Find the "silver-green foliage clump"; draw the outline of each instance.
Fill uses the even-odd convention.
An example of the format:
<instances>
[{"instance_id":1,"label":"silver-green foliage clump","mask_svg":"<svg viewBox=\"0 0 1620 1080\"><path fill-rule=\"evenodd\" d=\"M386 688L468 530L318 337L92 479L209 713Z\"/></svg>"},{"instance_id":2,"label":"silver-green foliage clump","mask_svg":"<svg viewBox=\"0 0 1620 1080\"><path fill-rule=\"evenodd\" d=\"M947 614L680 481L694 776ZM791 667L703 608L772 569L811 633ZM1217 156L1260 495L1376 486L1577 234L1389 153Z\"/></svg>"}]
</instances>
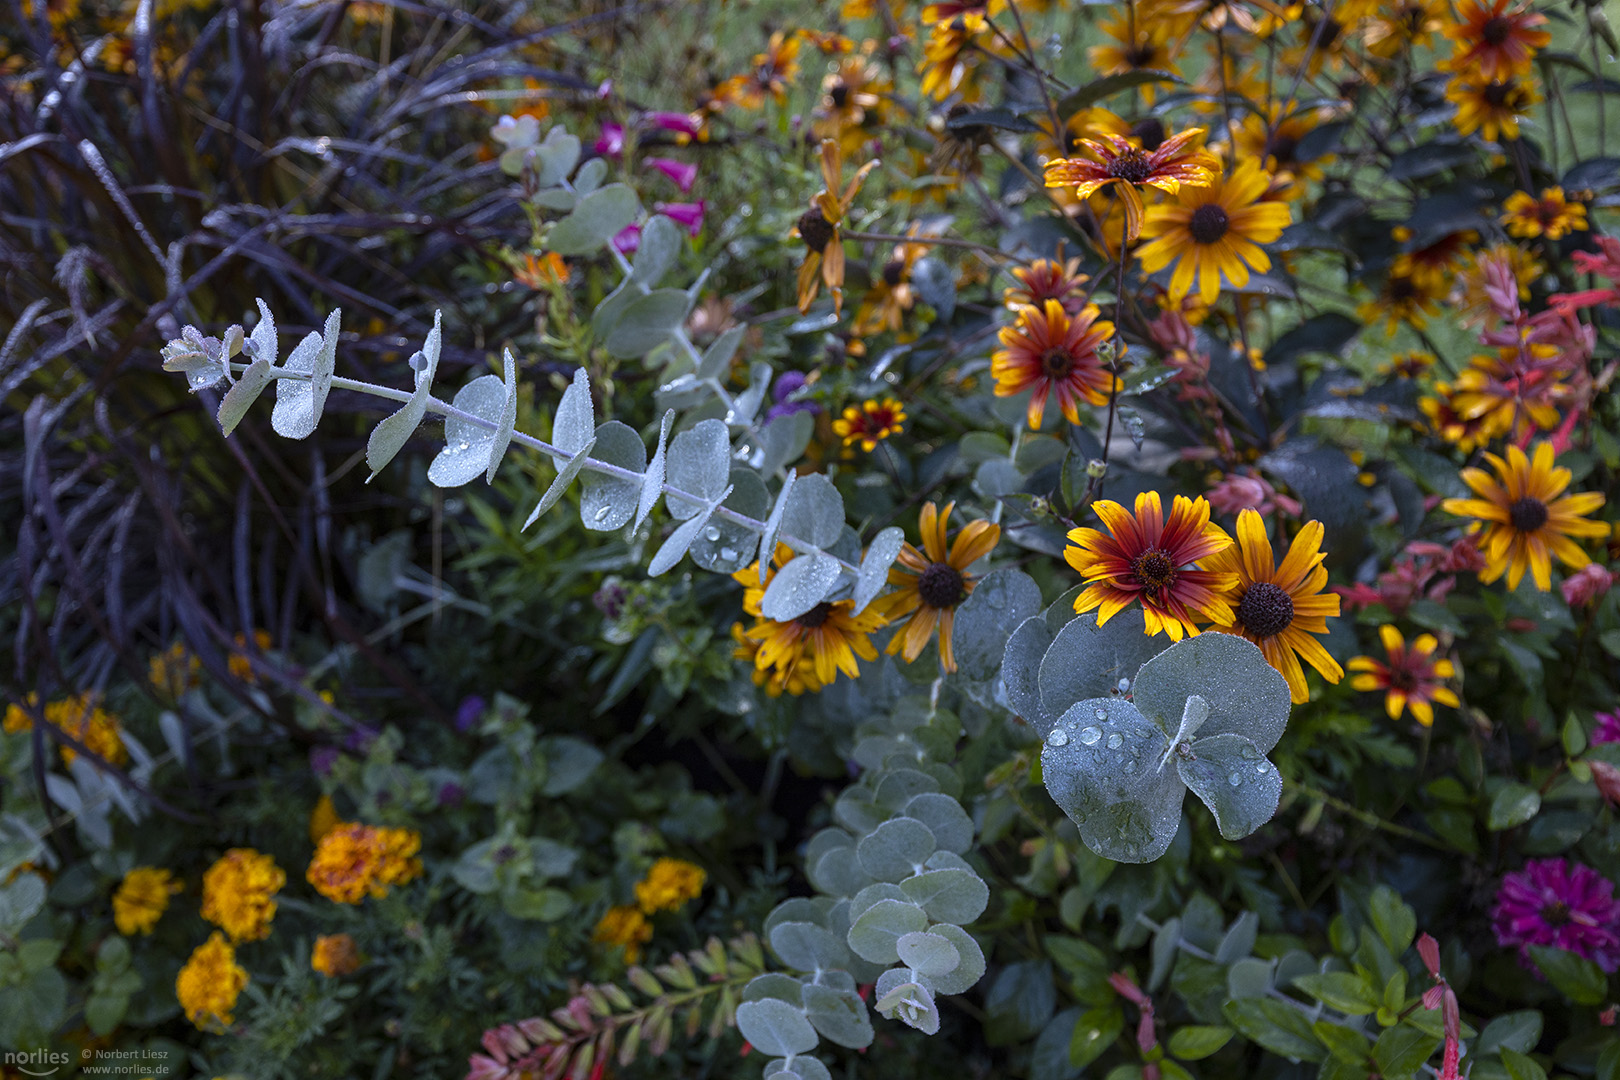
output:
<instances>
[{"instance_id":1,"label":"silver-green foliage clump","mask_svg":"<svg viewBox=\"0 0 1620 1080\"><path fill-rule=\"evenodd\" d=\"M1140 610L1124 611L1099 628L1095 614L1075 616L1067 595L1042 614L1026 619L1007 641L1002 672L1007 702L1031 724L1044 741L1041 758L1044 781L1053 799L1077 825L1083 840L1095 853L1120 862L1149 862L1165 854L1179 827L1185 793L1189 788L1214 812L1221 834L1229 840L1249 835L1274 816L1281 793L1281 774L1266 758L1285 730L1290 708L1288 686L1255 645L1235 635L1207 633L1173 644L1146 634Z\"/></svg>"}]
</instances>

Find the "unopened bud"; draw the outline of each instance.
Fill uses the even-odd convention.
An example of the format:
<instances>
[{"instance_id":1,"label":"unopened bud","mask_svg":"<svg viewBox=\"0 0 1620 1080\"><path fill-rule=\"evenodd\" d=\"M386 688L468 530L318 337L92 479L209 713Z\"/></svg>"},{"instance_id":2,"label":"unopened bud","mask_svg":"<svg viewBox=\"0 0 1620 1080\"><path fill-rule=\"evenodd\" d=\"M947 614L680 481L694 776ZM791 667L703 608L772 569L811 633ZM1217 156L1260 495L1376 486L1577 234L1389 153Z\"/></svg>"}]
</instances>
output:
<instances>
[{"instance_id":1,"label":"unopened bud","mask_svg":"<svg viewBox=\"0 0 1620 1080\"><path fill-rule=\"evenodd\" d=\"M1095 480L1099 480L1105 477L1107 470L1107 463L1099 459L1092 459L1087 462L1085 471L1088 478Z\"/></svg>"}]
</instances>

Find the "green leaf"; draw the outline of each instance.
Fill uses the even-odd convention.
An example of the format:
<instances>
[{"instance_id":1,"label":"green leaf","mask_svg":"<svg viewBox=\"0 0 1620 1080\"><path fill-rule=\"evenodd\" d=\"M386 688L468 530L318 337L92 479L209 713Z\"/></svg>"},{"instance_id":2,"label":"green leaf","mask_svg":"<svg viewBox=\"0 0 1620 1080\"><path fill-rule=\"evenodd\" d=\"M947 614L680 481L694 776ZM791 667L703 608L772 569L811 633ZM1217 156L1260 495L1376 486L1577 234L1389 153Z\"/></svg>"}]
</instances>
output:
<instances>
[{"instance_id":1,"label":"green leaf","mask_svg":"<svg viewBox=\"0 0 1620 1080\"><path fill-rule=\"evenodd\" d=\"M664 343L685 318L688 310L688 296L682 289L658 289L636 299L627 306L607 336L605 346L612 357L623 359L640 357Z\"/></svg>"},{"instance_id":2,"label":"green leaf","mask_svg":"<svg viewBox=\"0 0 1620 1080\"><path fill-rule=\"evenodd\" d=\"M404 407L380 422L372 432L367 442L366 459L372 479L393 459L415 431L425 413L441 349L441 314L436 311L434 328L429 333L421 351L422 361L420 369L415 372L415 389ZM310 420L308 430L313 431L314 421ZM282 403L278 400L278 411Z\"/></svg>"},{"instance_id":3,"label":"green leaf","mask_svg":"<svg viewBox=\"0 0 1620 1080\"><path fill-rule=\"evenodd\" d=\"M1538 1010L1524 1010L1498 1015L1486 1025L1471 1050L1473 1055L1483 1057L1506 1047L1525 1053L1530 1052L1540 1040L1543 1027L1543 1016Z\"/></svg>"},{"instance_id":4,"label":"green leaf","mask_svg":"<svg viewBox=\"0 0 1620 1080\"><path fill-rule=\"evenodd\" d=\"M1508 783L1498 790L1490 804L1487 826L1492 831L1500 831L1521 825L1529 821L1539 812L1541 805L1541 796L1535 789L1521 783Z\"/></svg>"},{"instance_id":5,"label":"green leaf","mask_svg":"<svg viewBox=\"0 0 1620 1080\"><path fill-rule=\"evenodd\" d=\"M1505 1046L1501 1051L1502 1062L1512 1080L1547 1080L1548 1075L1541 1065L1527 1055Z\"/></svg>"},{"instance_id":6,"label":"green leaf","mask_svg":"<svg viewBox=\"0 0 1620 1080\"><path fill-rule=\"evenodd\" d=\"M558 889L548 888L534 890L522 888L512 888L502 896L503 910L514 918L544 922L553 922L568 914L573 908L573 902L569 894Z\"/></svg>"},{"instance_id":7,"label":"green leaf","mask_svg":"<svg viewBox=\"0 0 1620 1080\"><path fill-rule=\"evenodd\" d=\"M590 255L632 223L641 207L634 191L623 183L614 183L601 188L579 199L572 213L554 225L547 234L545 244L551 250L563 256Z\"/></svg>"},{"instance_id":8,"label":"green leaf","mask_svg":"<svg viewBox=\"0 0 1620 1080\"><path fill-rule=\"evenodd\" d=\"M1278 337L1264 353L1264 363L1269 367L1308 353L1322 353L1336 356L1341 354L1345 346L1356 337L1362 328L1360 321L1335 312L1329 312L1311 317Z\"/></svg>"},{"instance_id":9,"label":"green leaf","mask_svg":"<svg viewBox=\"0 0 1620 1080\"><path fill-rule=\"evenodd\" d=\"M1328 1048L1334 1059L1350 1065L1362 1065L1367 1061L1369 1048L1366 1036L1360 1032L1326 1020L1314 1022L1312 1029L1315 1034Z\"/></svg>"},{"instance_id":10,"label":"green leaf","mask_svg":"<svg viewBox=\"0 0 1620 1080\"><path fill-rule=\"evenodd\" d=\"M1122 1033L1124 1026L1123 1012L1118 1005L1087 1010L1076 1020L1069 1047L1069 1060L1071 1064L1083 1068L1097 1059Z\"/></svg>"},{"instance_id":11,"label":"green leaf","mask_svg":"<svg viewBox=\"0 0 1620 1080\"><path fill-rule=\"evenodd\" d=\"M855 920L847 935L848 944L860 957L873 963L892 964L898 961L897 943L900 936L927 928L928 919L922 907L907 901L892 899L883 899L872 905Z\"/></svg>"},{"instance_id":12,"label":"green leaf","mask_svg":"<svg viewBox=\"0 0 1620 1080\"><path fill-rule=\"evenodd\" d=\"M20 875L8 886L0 887L0 933L15 935L43 907L46 897L46 889L43 881L37 874L25 873Z\"/></svg>"},{"instance_id":13,"label":"green leaf","mask_svg":"<svg viewBox=\"0 0 1620 1080\"><path fill-rule=\"evenodd\" d=\"M984 881L971 870L949 867L925 872L903 879L899 884L906 897L924 908L929 917L939 922L961 925L973 922L984 910L988 902L989 890Z\"/></svg>"},{"instance_id":14,"label":"green leaf","mask_svg":"<svg viewBox=\"0 0 1620 1080\"><path fill-rule=\"evenodd\" d=\"M1383 1075L1389 1077L1413 1077L1444 1040L1416 1028L1403 1024L1385 1030L1379 1037L1373 1049L1373 1057Z\"/></svg>"},{"instance_id":15,"label":"green leaf","mask_svg":"<svg viewBox=\"0 0 1620 1080\"><path fill-rule=\"evenodd\" d=\"M808 1053L816 1047L818 1040L815 1030L801 1009L775 998L766 998L758 1001L747 1001L738 1006L736 1015L737 1027L744 1037L760 1052L773 1056L791 1056Z\"/></svg>"},{"instance_id":16,"label":"green leaf","mask_svg":"<svg viewBox=\"0 0 1620 1080\"><path fill-rule=\"evenodd\" d=\"M1398 893L1388 886L1380 885L1373 890L1368 902L1369 913L1373 927L1387 946L1391 955L1397 958L1412 946L1416 933L1416 917L1411 907L1403 903Z\"/></svg>"},{"instance_id":17,"label":"green leaf","mask_svg":"<svg viewBox=\"0 0 1620 1080\"><path fill-rule=\"evenodd\" d=\"M1261 1047L1293 1060L1320 1062L1326 1055L1326 1051L1312 1029L1310 1021L1298 1011L1273 998L1228 1001L1223 1008L1224 1015L1236 1029Z\"/></svg>"},{"instance_id":18,"label":"green leaf","mask_svg":"<svg viewBox=\"0 0 1620 1080\"><path fill-rule=\"evenodd\" d=\"M1060 115L1066 116L1115 94L1144 85L1156 83L1184 83L1183 79L1170 72L1143 69L1123 72L1094 80L1079 87L1063 97L1056 105Z\"/></svg>"},{"instance_id":19,"label":"green leaf","mask_svg":"<svg viewBox=\"0 0 1620 1080\"><path fill-rule=\"evenodd\" d=\"M1302 975L1293 980L1295 985L1330 1007L1353 1016L1365 1015L1375 1011L1381 1003L1380 997L1367 978L1346 972L1332 972L1320 974Z\"/></svg>"},{"instance_id":20,"label":"green leaf","mask_svg":"<svg viewBox=\"0 0 1620 1080\"><path fill-rule=\"evenodd\" d=\"M985 996L985 1009L987 1016L984 1026L985 1039L992 1047L1021 1043L1036 1036L1055 1013L1056 993L1051 965L1044 961L1022 961L1005 966L994 980Z\"/></svg>"},{"instance_id":21,"label":"green leaf","mask_svg":"<svg viewBox=\"0 0 1620 1080\"><path fill-rule=\"evenodd\" d=\"M1547 979L1567 997L1578 1004L1595 1006L1602 1003L1607 995L1608 983L1607 977L1596 963L1572 952L1549 946L1533 945L1528 948L1532 959Z\"/></svg>"},{"instance_id":22,"label":"green leaf","mask_svg":"<svg viewBox=\"0 0 1620 1080\"><path fill-rule=\"evenodd\" d=\"M1177 1029L1171 1034L1168 1043L1170 1053L1181 1060L1188 1061L1201 1060L1219 1051L1234 1035L1233 1029L1223 1026L1209 1026L1193 1025Z\"/></svg>"},{"instance_id":23,"label":"green leaf","mask_svg":"<svg viewBox=\"0 0 1620 1080\"><path fill-rule=\"evenodd\" d=\"M122 1020L128 1008L130 995L100 994L91 994L85 1002L85 1022L92 1032L98 1036L104 1036L112 1032Z\"/></svg>"}]
</instances>

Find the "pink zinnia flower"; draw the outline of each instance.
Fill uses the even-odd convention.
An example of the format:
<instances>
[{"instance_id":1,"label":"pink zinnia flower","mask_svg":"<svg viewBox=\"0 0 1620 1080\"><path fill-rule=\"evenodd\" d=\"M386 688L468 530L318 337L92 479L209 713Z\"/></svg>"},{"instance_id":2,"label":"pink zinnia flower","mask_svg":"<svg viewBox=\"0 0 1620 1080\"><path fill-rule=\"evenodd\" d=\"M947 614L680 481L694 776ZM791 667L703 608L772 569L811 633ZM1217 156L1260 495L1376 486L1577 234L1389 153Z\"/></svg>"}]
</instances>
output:
<instances>
[{"instance_id":1,"label":"pink zinnia flower","mask_svg":"<svg viewBox=\"0 0 1620 1080\"><path fill-rule=\"evenodd\" d=\"M1613 582L1610 572L1600 565L1594 563L1586 565L1562 581L1561 590L1566 603L1572 607L1582 607L1590 604L1607 593Z\"/></svg>"},{"instance_id":2,"label":"pink zinnia flower","mask_svg":"<svg viewBox=\"0 0 1620 1080\"><path fill-rule=\"evenodd\" d=\"M690 236L695 237L699 235L703 226L706 204L701 200L695 203L656 203L656 210L686 228Z\"/></svg>"},{"instance_id":3,"label":"pink zinnia flower","mask_svg":"<svg viewBox=\"0 0 1620 1080\"><path fill-rule=\"evenodd\" d=\"M1613 883L1589 867L1559 859L1529 860L1522 871L1503 875L1493 916L1495 934L1500 945L1518 948L1523 963L1530 965L1530 945L1555 946L1592 960L1605 972L1620 970L1620 902L1613 897Z\"/></svg>"},{"instance_id":4,"label":"pink zinnia flower","mask_svg":"<svg viewBox=\"0 0 1620 1080\"><path fill-rule=\"evenodd\" d=\"M683 195L691 190L699 171L696 165L665 158L650 157L645 160L645 164L665 175L678 186Z\"/></svg>"}]
</instances>

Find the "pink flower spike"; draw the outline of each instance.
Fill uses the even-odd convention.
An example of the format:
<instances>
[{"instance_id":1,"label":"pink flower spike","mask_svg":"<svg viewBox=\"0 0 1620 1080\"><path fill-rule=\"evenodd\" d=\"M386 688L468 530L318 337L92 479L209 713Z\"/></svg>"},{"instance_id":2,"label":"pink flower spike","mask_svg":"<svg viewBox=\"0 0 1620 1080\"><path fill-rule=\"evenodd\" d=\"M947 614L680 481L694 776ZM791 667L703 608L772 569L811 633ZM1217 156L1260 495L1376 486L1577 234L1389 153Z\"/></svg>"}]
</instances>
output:
<instances>
[{"instance_id":1,"label":"pink flower spike","mask_svg":"<svg viewBox=\"0 0 1620 1080\"><path fill-rule=\"evenodd\" d=\"M695 136L701 131L701 121L690 114L671 112L649 112L642 117L642 124L688 136Z\"/></svg>"},{"instance_id":2,"label":"pink flower spike","mask_svg":"<svg viewBox=\"0 0 1620 1080\"><path fill-rule=\"evenodd\" d=\"M1430 976L1436 978L1440 978L1440 956L1438 943L1431 935L1425 933L1419 937L1416 946L1420 956Z\"/></svg>"},{"instance_id":3,"label":"pink flower spike","mask_svg":"<svg viewBox=\"0 0 1620 1080\"><path fill-rule=\"evenodd\" d=\"M706 203L701 200L695 203L656 203L657 211L667 216L680 225L686 227L690 236L697 237L702 230L706 207Z\"/></svg>"},{"instance_id":4,"label":"pink flower spike","mask_svg":"<svg viewBox=\"0 0 1620 1080\"><path fill-rule=\"evenodd\" d=\"M620 125L610 122L604 122L601 135L593 142L593 151L598 155L606 157L619 157L623 152L624 130Z\"/></svg>"},{"instance_id":5,"label":"pink flower spike","mask_svg":"<svg viewBox=\"0 0 1620 1080\"><path fill-rule=\"evenodd\" d=\"M691 190L698 173L697 165L664 158L652 157L644 160L647 165L665 175L678 186L683 195Z\"/></svg>"},{"instance_id":6,"label":"pink flower spike","mask_svg":"<svg viewBox=\"0 0 1620 1080\"><path fill-rule=\"evenodd\" d=\"M612 243L615 249L624 254L632 254L639 248L640 226L634 224L627 227L614 236Z\"/></svg>"}]
</instances>

